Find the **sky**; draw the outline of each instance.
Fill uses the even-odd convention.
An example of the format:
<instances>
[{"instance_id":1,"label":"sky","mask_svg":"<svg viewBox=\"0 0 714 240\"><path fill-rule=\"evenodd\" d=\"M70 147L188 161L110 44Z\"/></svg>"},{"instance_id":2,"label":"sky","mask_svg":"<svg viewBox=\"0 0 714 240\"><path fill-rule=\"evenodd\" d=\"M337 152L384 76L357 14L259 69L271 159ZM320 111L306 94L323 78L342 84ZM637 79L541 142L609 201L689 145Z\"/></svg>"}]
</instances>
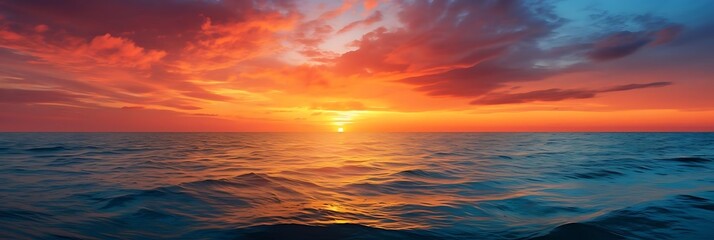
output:
<instances>
[{"instance_id":1,"label":"sky","mask_svg":"<svg viewBox=\"0 0 714 240\"><path fill-rule=\"evenodd\" d=\"M714 0L568 0L489 0L477 1L435 0L255 1L190 0L108 0L102 1L0 0L0 131L238 131L261 132L333 132L340 128L347 132L638 131L714 131Z\"/></svg>"}]
</instances>

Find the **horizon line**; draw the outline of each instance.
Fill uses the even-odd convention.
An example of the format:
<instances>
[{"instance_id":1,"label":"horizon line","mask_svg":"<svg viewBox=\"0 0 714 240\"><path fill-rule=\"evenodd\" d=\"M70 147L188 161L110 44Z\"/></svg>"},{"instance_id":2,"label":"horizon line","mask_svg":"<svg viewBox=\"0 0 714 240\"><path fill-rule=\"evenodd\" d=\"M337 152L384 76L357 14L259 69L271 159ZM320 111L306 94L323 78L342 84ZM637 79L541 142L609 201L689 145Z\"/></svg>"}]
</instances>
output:
<instances>
[{"instance_id":1,"label":"horizon line","mask_svg":"<svg viewBox=\"0 0 714 240\"><path fill-rule=\"evenodd\" d=\"M346 132L324 131L0 131L0 134L11 133L327 133L342 134L365 133L714 133L714 130L688 131L668 131L663 131L358 131Z\"/></svg>"}]
</instances>

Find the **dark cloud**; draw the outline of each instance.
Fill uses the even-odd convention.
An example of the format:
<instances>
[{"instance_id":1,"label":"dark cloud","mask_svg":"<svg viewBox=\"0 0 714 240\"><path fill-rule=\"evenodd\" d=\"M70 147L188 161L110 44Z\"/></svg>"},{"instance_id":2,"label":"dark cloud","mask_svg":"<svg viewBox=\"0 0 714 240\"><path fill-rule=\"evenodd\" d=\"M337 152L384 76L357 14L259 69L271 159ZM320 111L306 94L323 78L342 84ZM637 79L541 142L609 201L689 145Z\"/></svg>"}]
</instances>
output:
<instances>
[{"instance_id":1,"label":"dark cloud","mask_svg":"<svg viewBox=\"0 0 714 240\"><path fill-rule=\"evenodd\" d=\"M335 68L338 73L349 75L372 75L381 73L426 72L416 76L397 80L415 86L415 90L434 96L480 97L517 82L538 81L566 72L578 69L587 69L583 66L626 57L646 47L652 47L672 42L684 27L653 16L635 16L607 17L607 12L600 13L610 22L635 22L644 28L640 31L612 31L592 35L605 37L567 42L545 49L539 43L549 40L567 20L557 17L546 2L514 1L410 1L399 2L401 11L397 14L404 27L395 29L379 28L366 34L352 44L358 48L335 59ZM525 101L529 98L551 101L592 97L598 92L552 89L514 97ZM574 62L570 65L544 64L568 61Z\"/></svg>"},{"instance_id":2,"label":"dark cloud","mask_svg":"<svg viewBox=\"0 0 714 240\"><path fill-rule=\"evenodd\" d=\"M583 99L596 97L600 93L623 91L655 87L661 87L671 85L671 82L652 82L654 83L638 84L633 84L621 85L599 90L571 89L559 89L557 88L533 91L521 93L491 93L471 102L471 104L478 105L486 105L509 104L524 103L542 101L559 101L571 99Z\"/></svg>"},{"instance_id":3,"label":"dark cloud","mask_svg":"<svg viewBox=\"0 0 714 240\"><path fill-rule=\"evenodd\" d=\"M463 67L473 65L493 57L492 53L507 54L507 49L524 47L540 36L545 36L558 22L543 19L534 14L530 8L518 1L411 1L401 3L401 10L398 16L404 27L395 29L380 28L368 33L352 44L359 49L344 54L336 60L336 68L338 72L349 75L356 74L366 75L383 72L394 72L415 71L433 68L458 66Z\"/></svg>"},{"instance_id":4,"label":"dark cloud","mask_svg":"<svg viewBox=\"0 0 714 240\"><path fill-rule=\"evenodd\" d=\"M598 61L605 61L624 57L634 53L636 51L650 43L652 39L642 33L620 32L607 37L596 43L594 49L588 53L588 58Z\"/></svg>"},{"instance_id":5,"label":"dark cloud","mask_svg":"<svg viewBox=\"0 0 714 240\"><path fill-rule=\"evenodd\" d=\"M471 104L491 105L502 104L524 103L538 101L559 101L569 99L579 99L596 97L597 91L581 90L566 90L554 88L554 89L539 90L530 92L510 94L506 93L493 93L471 102Z\"/></svg>"},{"instance_id":6,"label":"dark cloud","mask_svg":"<svg viewBox=\"0 0 714 240\"><path fill-rule=\"evenodd\" d=\"M596 61L603 61L621 58L632 54L644 47L649 45L654 46L669 43L683 30L681 26L676 25L663 28L659 30L647 32L633 32L625 31L612 34L602 39L595 43L593 48L588 54L589 58Z\"/></svg>"},{"instance_id":7,"label":"dark cloud","mask_svg":"<svg viewBox=\"0 0 714 240\"><path fill-rule=\"evenodd\" d=\"M490 0L418 1L391 1L402 26L392 28L378 27L351 43L355 50L340 54L320 49L320 45L336 33L330 21L351 9L355 1L347 1L339 8L329 9L314 19L300 14L292 1L127 0L79 1L26 0L22 1L0 1L0 73L9 77L0 81L21 89L4 89L2 101L20 103L61 102L70 105L80 103L81 96L91 96L94 101L153 107L168 107L184 110L197 110L204 101L231 101L236 99L211 91L213 86L227 86L227 75L235 77L230 87L237 89L268 89L298 83L306 87L285 87L282 92L295 93L311 86L326 88L348 85L339 81L355 75L386 77L413 86L415 90L433 96L467 97L475 104L494 104L591 98L600 93L663 86L669 83L633 84L597 90L562 89L555 88L524 93L498 93L516 83L542 80L574 69L541 62L558 62L576 55L578 67L622 58L675 41L682 35L702 38L682 26L651 15L617 16L604 12L597 17L603 19L605 31L584 35L576 41L569 39L546 49L542 45L552 39L566 20L556 16L548 1ZM319 64L314 65L285 63L273 64L245 64L249 59L270 58L277 62L283 61L265 53L279 50L285 43L297 45L297 51ZM384 17L379 10L370 15L345 25L337 33L379 23ZM314 110L366 110L360 102L338 102L313 105ZM248 68L269 69L263 74L242 74ZM633 30L623 27L635 21L642 28ZM708 27L697 34L712 34ZM55 89L59 90L27 90L23 89Z\"/></svg>"},{"instance_id":8,"label":"dark cloud","mask_svg":"<svg viewBox=\"0 0 714 240\"><path fill-rule=\"evenodd\" d=\"M548 75L549 72L537 69L531 69L511 68L506 65L498 64L491 62L487 62L467 68L460 68L441 73L408 78L399 81L417 86L416 90L424 92L430 95L439 96L464 96L469 97L482 95L504 86L506 82L515 82L539 80Z\"/></svg>"},{"instance_id":9,"label":"dark cloud","mask_svg":"<svg viewBox=\"0 0 714 240\"><path fill-rule=\"evenodd\" d=\"M416 86L415 90L436 96L477 97L503 87L512 82L533 81L541 80L554 73L552 70L533 67L535 61L543 57L543 51L537 48L536 41L549 34L561 24L562 20L554 16L547 6L534 6L522 1L416 1L403 2L398 17L405 27L391 30L380 28L364 35L360 40L354 43L359 49L343 55L336 60L337 71L344 74L354 74L367 75L385 72L410 72L429 71L430 73L398 80L398 81Z\"/></svg>"},{"instance_id":10,"label":"dark cloud","mask_svg":"<svg viewBox=\"0 0 714 240\"><path fill-rule=\"evenodd\" d=\"M654 40L651 45L657 45L666 44L673 41L676 38L680 35L683 30L683 26L678 25L674 25L674 26L667 27L660 30L654 33Z\"/></svg>"},{"instance_id":11,"label":"dark cloud","mask_svg":"<svg viewBox=\"0 0 714 240\"><path fill-rule=\"evenodd\" d=\"M40 24L48 26L49 29L60 28L71 35L82 36L88 39L101 35L108 34L115 36L131 37L138 44L147 48L168 50L182 48L186 41L191 41L200 31L205 19L210 18L213 23L218 24L245 21L254 15L267 14L280 11L293 11L295 7L292 1L272 1L268 0L246 1L173 0L158 0L154 1L128 0L87 1L77 0L57 1L47 0L25 0L21 1L0 1L0 14L12 21L33 27L27 31Z\"/></svg>"},{"instance_id":12,"label":"dark cloud","mask_svg":"<svg viewBox=\"0 0 714 240\"><path fill-rule=\"evenodd\" d=\"M661 87L668 86L672 84L671 82L652 82L654 83L637 84L633 84L621 85L605 89L600 91L601 92L609 92L624 91L637 89L655 87Z\"/></svg>"},{"instance_id":13,"label":"dark cloud","mask_svg":"<svg viewBox=\"0 0 714 240\"><path fill-rule=\"evenodd\" d=\"M46 90L34 90L16 89L0 88L0 103L13 103L17 104L32 103L74 103L78 101L81 96L73 94L60 91Z\"/></svg>"}]
</instances>

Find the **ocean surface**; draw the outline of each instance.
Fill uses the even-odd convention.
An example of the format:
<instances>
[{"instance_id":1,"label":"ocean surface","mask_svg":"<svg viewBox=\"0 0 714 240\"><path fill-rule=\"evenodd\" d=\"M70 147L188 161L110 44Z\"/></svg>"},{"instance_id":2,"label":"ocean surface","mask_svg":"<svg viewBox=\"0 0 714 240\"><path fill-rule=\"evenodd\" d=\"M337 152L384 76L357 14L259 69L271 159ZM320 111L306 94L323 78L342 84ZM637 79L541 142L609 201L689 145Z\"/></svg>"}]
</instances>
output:
<instances>
[{"instance_id":1,"label":"ocean surface","mask_svg":"<svg viewBox=\"0 0 714 240\"><path fill-rule=\"evenodd\" d=\"M1 133L0 138L0 239L311 239L643 239L714 239L714 133L382 133L378 134L344 133L307 134L303 133Z\"/></svg>"}]
</instances>

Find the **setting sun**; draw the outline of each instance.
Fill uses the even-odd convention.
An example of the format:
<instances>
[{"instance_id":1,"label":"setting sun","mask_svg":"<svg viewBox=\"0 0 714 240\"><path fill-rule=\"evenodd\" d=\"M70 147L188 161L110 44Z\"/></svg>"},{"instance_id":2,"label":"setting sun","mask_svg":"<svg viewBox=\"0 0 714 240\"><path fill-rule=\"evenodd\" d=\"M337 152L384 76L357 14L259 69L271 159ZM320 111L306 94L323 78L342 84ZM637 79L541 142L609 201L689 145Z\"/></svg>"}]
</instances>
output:
<instances>
[{"instance_id":1,"label":"setting sun","mask_svg":"<svg viewBox=\"0 0 714 240\"><path fill-rule=\"evenodd\" d=\"M337 129L337 132L341 133L344 132L344 128L341 127Z\"/></svg>"},{"instance_id":2,"label":"setting sun","mask_svg":"<svg viewBox=\"0 0 714 240\"><path fill-rule=\"evenodd\" d=\"M137 1L91 1L81 8L29 1L0 1L0 131L148 131L323 132L346 126L353 132L568 131L685 131L714 130L714 95L708 94L714 86L707 63L711 55L694 49L712 49L708 24L692 21L690 12L708 7L674 8L680 1L668 1L668 14L661 14L660 4L641 4L629 18L592 9L613 7L599 1L578 0L566 5L557 1L424 1L344 0L244 1L189 1L169 0L159 5ZM620 19L617 26L606 19ZM600 16L593 20L581 16Z\"/></svg>"}]
</instances>

